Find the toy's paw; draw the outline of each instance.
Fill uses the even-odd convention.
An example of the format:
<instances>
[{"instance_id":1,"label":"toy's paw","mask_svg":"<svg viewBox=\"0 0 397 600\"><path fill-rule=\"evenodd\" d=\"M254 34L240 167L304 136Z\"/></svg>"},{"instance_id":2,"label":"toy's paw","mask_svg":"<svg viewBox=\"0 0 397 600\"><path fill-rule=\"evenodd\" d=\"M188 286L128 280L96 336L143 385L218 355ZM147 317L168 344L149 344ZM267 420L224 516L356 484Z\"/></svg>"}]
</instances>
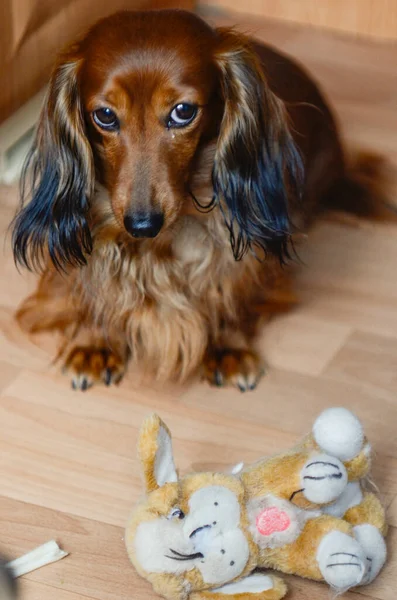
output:
<instances>
[{"instance_id":1,"label":"toy's paw","mask_svg":"<svg viewBox=\"0 0 397 600\"><path fill-rule=\"evenodd\" d=\"M344 408L331 408L324 411L316 420L313 426L313 435L316 442L323 451L344 461L349 461L358 455L362 449L364 441L364 434L362 425L355 415L350 411Z\"/></svg>"},{"instance_id":2,"label":"toy's paw","mask_svg":"<svg viewBox=\"0 0 397 600\"><path fill-rule=\"evenodd\" d=\"M311 502L318 504L325 504L335 501L344 491L348 482L348 478L346 470L344 466L337 458L324 454L312 455L301 471L301 485L303 495Z\"/></svg>"},{"instance_id":3,"label":"toy's paw","mask_svg":"<svg viewBox=\"0 0 397 600\"><path fill-rule=\"evenodd\" d=\"M107 348L101 348L90 346L77 346L72 349L67 358L64 365L63 372L71 377L71 382L73 389L85 391L91 387L96 383L102 383L106 385L117 384L121 381L125 370L125 364L120 357Z\"/></svg>"},{"instance_id":4,"label":"toy's paw","mask_svg":"<svg viewBox=\"0 0 397 600\"><path fill-rule=\"evenodd\" d=\"M255 389L261 377L264 373L264 368L260 359L256 353L243 349L223 348L221 349L212 349L208 351L204 359L203 366L203 377L211 384L217 386L222 386L231 385L239 388L242 392Z\"/></svg>"},{"instance_id":5,"label":"toy's paw","mask_svg":"<svg viewBox=\"0 0 397 600\"><path fill-rule=\"evenodd\" d=\"M346 590L360 584L365 576L367 563L364 550L357 540L339 531L331 531L322 540L317 551L317 561L321 572L326 582L330 585L338 590Z\"/></svg>"},{"instance_id":6,"label":"toy's paw","mask_svg":"<svg viewBox=\"0 0 397 600\"><path fill-rule=\"evenodd\" d=\"M287 587L283 580L273 575L266 575L262 573L254 573L238 581L227 584L219 588L216 588L210 591L217 599L225 594L225 598L236 598L243 595L247 600L250 598L255 599L259 598L262 600L280 600L287 594Z\"/></svg>"},{"instance_id":7,"label":"toy's paw","mask_svg":"<svg viewBox=\"0 0 397 600\"><path fill-rule=\"evenodd\" d=\"M383 566L386 560L387 550L385 541L379 530L372 525L368 524L363 524L354 527L354 536L363 549L366 557L366 572L360 584L361 585L367 584L373 581L379 573Z\"/></svg>"}]
</instances>

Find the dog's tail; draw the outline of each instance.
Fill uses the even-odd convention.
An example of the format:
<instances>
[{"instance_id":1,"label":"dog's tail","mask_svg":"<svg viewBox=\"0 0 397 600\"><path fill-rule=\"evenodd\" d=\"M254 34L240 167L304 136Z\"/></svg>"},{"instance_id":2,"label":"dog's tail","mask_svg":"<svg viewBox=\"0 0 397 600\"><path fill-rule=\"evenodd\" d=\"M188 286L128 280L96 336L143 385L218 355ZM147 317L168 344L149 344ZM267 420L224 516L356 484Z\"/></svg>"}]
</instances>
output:
<instances>
[{"instance_id":1,"label":"dog's tail","mask_svg":"<svg viewBox=\"0 0 397 600\"><path fill-rule=\"evenodd\" d=\"M360 218L389 222L397 222L397 182L392 167L385 158L374 153L366 152L358 152L349 160L345 175L335 182L328 192L324 199L323 206L326 210L348 213ZM395 195L393 199L393 189Z\"/></svg>"}]
</instances>

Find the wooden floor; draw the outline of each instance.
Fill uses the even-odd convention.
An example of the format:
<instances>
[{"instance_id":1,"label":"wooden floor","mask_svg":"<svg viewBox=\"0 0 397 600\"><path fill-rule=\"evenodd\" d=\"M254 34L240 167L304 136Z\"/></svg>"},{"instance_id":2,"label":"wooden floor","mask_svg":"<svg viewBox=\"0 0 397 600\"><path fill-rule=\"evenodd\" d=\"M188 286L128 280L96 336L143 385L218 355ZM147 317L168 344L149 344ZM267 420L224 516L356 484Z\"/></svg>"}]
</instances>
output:
<instances>
[{"instance_id":1,"label":"wooden floor","mask_svg":"<svg viewBox=\"0 0 397 600\"><path fill-rule=\"evenodd\" d=\"M352 600L361 596L381 600L396 600L397 581L397 227L376 225L350 226L339 223L323 223L314 230L301 254L303 262L297 281L301 304L295 311L271 323L264 332L261 344L269 366L268 374L256 391L243 396L238 391L213 389L199 383L187 388L143 389L129 376L118 389L96 388L84 394L73 392L64 378L50 365L51 356L25 338L12 321L14 309L34 284L34 277L16 273L6 240L0 267L0 551L15 557L55 537L71 556L26 576L21 582L22 600L111 600L156 598L149 586L136 575L124 551L123 528L131 509L142 490L135 450L138 428L145 415L157 410L174 433L176 457L182 472L203 469L225 469L239 460L252 461L262 455L286 448L307 431L313 419L325 407L341 404L354 410L363 421L376 452L373 476L388 507L391 529L388 541L391 558L375 584L342 597ZM339 112L349 143L383 151L397 163L397 47L378 46L270 23L261 25L256 21L243 27L302 59L324 85ZM326 586L290 577L290 600L327 600L330 596ZM17 201L16 189L0 190L0 221L5 231Z\"/></svg>"}]
</instances>

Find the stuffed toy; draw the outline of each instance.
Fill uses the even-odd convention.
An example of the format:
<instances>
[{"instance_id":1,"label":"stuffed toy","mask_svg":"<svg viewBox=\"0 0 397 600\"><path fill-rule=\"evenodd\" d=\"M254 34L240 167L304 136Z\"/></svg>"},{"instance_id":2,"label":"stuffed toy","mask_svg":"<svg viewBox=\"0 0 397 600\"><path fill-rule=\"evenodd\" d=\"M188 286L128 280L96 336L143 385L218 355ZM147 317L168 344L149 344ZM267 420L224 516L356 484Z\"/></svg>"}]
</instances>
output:
<instances>
[{"instance_id":1,"label":"stuffed toy","mask_svg":"<svg viewBox=\"0 0 397 600\"><path fill-rule=\"evenodd\" d=\"M283 580L272 572L264 573L263 568L326 582L338 592L374 581L386 559L385 533L387 528L384 509L375 495L366 489L370 465L371 449L358 419L347 409L333 408L322 413L315 422L311 433L293 449L283 454L263 459L248 467L240 466L231 473L193 473L179 478L174 462L170 432L158 416L154 414L145 421L140 433L138 449L144 477L146 495L133 513L127 527L125 540L129 556L138 573L150 582L156 592L168 600L277 600L286 596L287 588Z\"/></svg>"}]
</instances>

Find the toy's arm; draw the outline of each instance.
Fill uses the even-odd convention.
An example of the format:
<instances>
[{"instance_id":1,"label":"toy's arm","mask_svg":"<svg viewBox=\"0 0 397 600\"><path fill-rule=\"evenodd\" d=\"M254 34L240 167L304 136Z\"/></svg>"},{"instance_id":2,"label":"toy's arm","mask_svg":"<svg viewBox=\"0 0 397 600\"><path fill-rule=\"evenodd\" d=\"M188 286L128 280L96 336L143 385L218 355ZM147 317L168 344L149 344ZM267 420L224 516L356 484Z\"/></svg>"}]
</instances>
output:
<instances>
[{"instance_id":1,"label":"toy's arm","mask_svg":"<svg viewBox=\"0 0 397 600\"><path fill-rule=\"evenodd\" d=\"M318 452L313 449L307 450L306 448L296 452L278 456L263 460L248 468L240 475L250 498L256 498L270 494L279 498L292 502L297 506L304 509L313 509L332 502L342 494L348 482L348 477L345 467L339 460L332 456Z\"/></svg>"},{"instance_id":2,"label":"toy's arm","mask_svg":"<svg viewBox=\"0 0 397 600\"><path fill-rule=\"evenodd\" d=\"M279 497L292 502L301 508L310 509L334 502L344 491L349 481L358 481L367 475L370 465L370 448L365 439L361 424L350 412L344 409L331 409L321 414L313 426L312 433L308 436L293 450L284 454L260 461L244 470L240 475L248 491L249 497L257 497L270 492Z\"/></svg>"},{"instance_id":3,"label":"toy's arm","mask_svg":"<svg viewBox=\"0 0 397 600\"><path fill-rule=\"evenodd\" d=\"M149 575L148 579L152 585L155 592L160 596L168 600L188 600L190 592L190 586L182 578L170 573L158 573Z\"/></svg>"},{"instance_id":4,"label":"toy's arm","mask_svg":"<svg viewBox=\"0 0 397 600\"><path fill-rule=\"evenodd\" d=\"M287 587L283 580L272 575L265 575L261 573L254 573L237 582L230 583L216 589L193 593L189 596L189 600L238 600L266 600L280 600L287 594Z\"/></svg>"}]
</instances>

